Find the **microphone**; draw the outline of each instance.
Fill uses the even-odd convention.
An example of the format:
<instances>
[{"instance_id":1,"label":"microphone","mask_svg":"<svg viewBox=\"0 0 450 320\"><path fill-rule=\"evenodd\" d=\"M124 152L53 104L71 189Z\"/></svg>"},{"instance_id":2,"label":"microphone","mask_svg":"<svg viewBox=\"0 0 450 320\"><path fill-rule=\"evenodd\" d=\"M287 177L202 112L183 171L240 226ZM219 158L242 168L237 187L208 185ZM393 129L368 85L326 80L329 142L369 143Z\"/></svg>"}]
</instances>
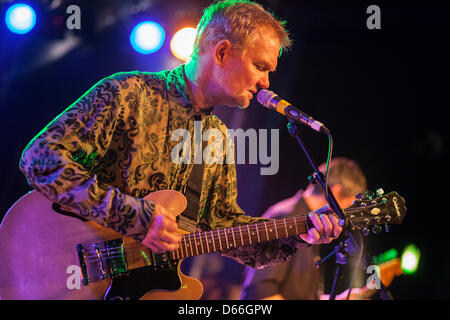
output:
<instances>
[{"instance_id":1,"label":"microphone","mask_svg":"<svg viewBox=\"0 0 450 320\"><path fill-rule=\"evenodd\" d=\"M320 122L314 119L310 116L304 113L298 109L294 107L289 103L281 98L273 92L265 89L261 89L257 95L257 101L265 107L276 111L284 115L292 121L298 122L310 127L314 130L327 134L329 134L329 130Z\"/></svg>"}]
</instances>

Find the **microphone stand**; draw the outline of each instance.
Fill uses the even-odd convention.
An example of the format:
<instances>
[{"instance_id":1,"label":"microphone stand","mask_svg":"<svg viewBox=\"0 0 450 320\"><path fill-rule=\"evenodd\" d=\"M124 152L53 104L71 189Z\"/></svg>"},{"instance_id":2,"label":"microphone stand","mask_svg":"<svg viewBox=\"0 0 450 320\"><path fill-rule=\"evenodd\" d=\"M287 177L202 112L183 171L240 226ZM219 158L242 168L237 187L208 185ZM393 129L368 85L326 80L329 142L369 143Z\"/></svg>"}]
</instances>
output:
<instances>
[{"instance_id":1,"label":"microphone stand","mask_svg":"<svg viewBox=\"0 0 450 320\"><path fill-rule=\"evenodd\" d=\"M339 225L343 227L345 226L345 218L341 208L340 207L329 187L326 188L326 182L323 174L319 171L301 138L299 132L298 124L292 121L289 121L288 125L288 130L291 136L295 137L299 143L308 160L314 171L314 174L308 178L312 183L320 183L324 191L328 190L328 196L327 201L332 210L339 216ZM336 269L332 287L330 293L330 300L334 300L336 296L336 285L341 273L341 267L347 263L348 257L352 255L357 249L357 243L352 233L348 230L344 228L343 233L347 239L339 243L335 248L334 253L336 257ZM324 258L319 264L325 260Z\"/></svg>"}]
</instances>

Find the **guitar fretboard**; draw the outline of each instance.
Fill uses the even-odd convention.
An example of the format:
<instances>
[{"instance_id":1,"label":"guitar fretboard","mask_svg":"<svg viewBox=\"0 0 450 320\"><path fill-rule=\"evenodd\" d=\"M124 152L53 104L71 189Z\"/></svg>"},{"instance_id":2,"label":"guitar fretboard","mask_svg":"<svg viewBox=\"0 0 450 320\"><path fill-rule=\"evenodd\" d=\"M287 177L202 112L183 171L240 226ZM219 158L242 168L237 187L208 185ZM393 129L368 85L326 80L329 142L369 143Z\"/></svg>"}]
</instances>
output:
<instances>
[{"instance_id":1,"label":"guitar fretboard","mask_svg":"<svg viewBox=\"0 0 450 320\"><path fill-rule=\"evenodd\" d=\"M150 249L140 244L125 248L128 263L133 265L133 267L142 267L152 265L156 266L164 264L171 260L178 260L194 256L246 246L252 245L263 242L285 238L308 232L308 221L305 216L294 216L296 217L283 218L232 227L193 233L183 235L178 250L159 254L152 253Z\"/></svg>"}]
</instances>

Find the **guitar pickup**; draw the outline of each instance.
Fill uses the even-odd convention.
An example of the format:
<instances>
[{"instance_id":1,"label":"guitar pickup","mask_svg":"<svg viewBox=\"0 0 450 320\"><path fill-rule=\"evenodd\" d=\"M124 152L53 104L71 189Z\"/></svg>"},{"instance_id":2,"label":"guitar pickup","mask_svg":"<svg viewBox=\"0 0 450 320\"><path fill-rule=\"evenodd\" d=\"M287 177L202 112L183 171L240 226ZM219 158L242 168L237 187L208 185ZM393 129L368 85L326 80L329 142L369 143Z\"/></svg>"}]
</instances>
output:
<instances>
[{"instance_id":1,"label":"guitar pickup","mask_svg":"<svg viewBox=\"0 0 450 320\"><path fill-rule=\"evenodd\" d=\"M127 264L126 258L124 250L123 241L122 239L116 239L114 240L105 241L104 243L106 251L108 257L110 273L112 279L119 277L124 276L129 274Z\"/></svg>"},{"instance_id":2,"label":"guitar pickup","mask_svg":"<svg viewBox=\"0 0 450 320\"><path fill-rule=\"evenodd\" d=\"M98 244L95 243L91 245L95 251L96 256L97 258L98 268L100 272L100 279L102 280L106 278L106 271L104 265L100 247L99 248Z\"/></svg>"}]
</instances>

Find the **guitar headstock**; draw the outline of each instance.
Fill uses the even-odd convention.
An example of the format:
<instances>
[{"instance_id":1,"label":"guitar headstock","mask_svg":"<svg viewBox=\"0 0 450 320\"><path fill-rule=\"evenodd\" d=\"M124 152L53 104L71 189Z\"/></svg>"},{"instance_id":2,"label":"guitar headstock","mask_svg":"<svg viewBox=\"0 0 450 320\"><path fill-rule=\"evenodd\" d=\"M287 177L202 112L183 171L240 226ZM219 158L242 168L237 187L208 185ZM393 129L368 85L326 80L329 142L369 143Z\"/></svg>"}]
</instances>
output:
<instances>
[{"instance_id":1,"label":"guitar headstock","mask_svg":"<svg viewBox=\"0 0 450 320\"><path fill-rule=\"evenodd\" d=\"M350 207L344 210L349 225L351 226L352 230L361 229L364 235L369 234L370 227L374 233L379 233L382 229L381 225L385 224L386 231L389 231L388 224L401 224L406 212L405 200L395 191L385 194L382 189L378 189L375 193L368 191L363 195L362 194L358 194Z\"/></svg>"}]
</instances>

